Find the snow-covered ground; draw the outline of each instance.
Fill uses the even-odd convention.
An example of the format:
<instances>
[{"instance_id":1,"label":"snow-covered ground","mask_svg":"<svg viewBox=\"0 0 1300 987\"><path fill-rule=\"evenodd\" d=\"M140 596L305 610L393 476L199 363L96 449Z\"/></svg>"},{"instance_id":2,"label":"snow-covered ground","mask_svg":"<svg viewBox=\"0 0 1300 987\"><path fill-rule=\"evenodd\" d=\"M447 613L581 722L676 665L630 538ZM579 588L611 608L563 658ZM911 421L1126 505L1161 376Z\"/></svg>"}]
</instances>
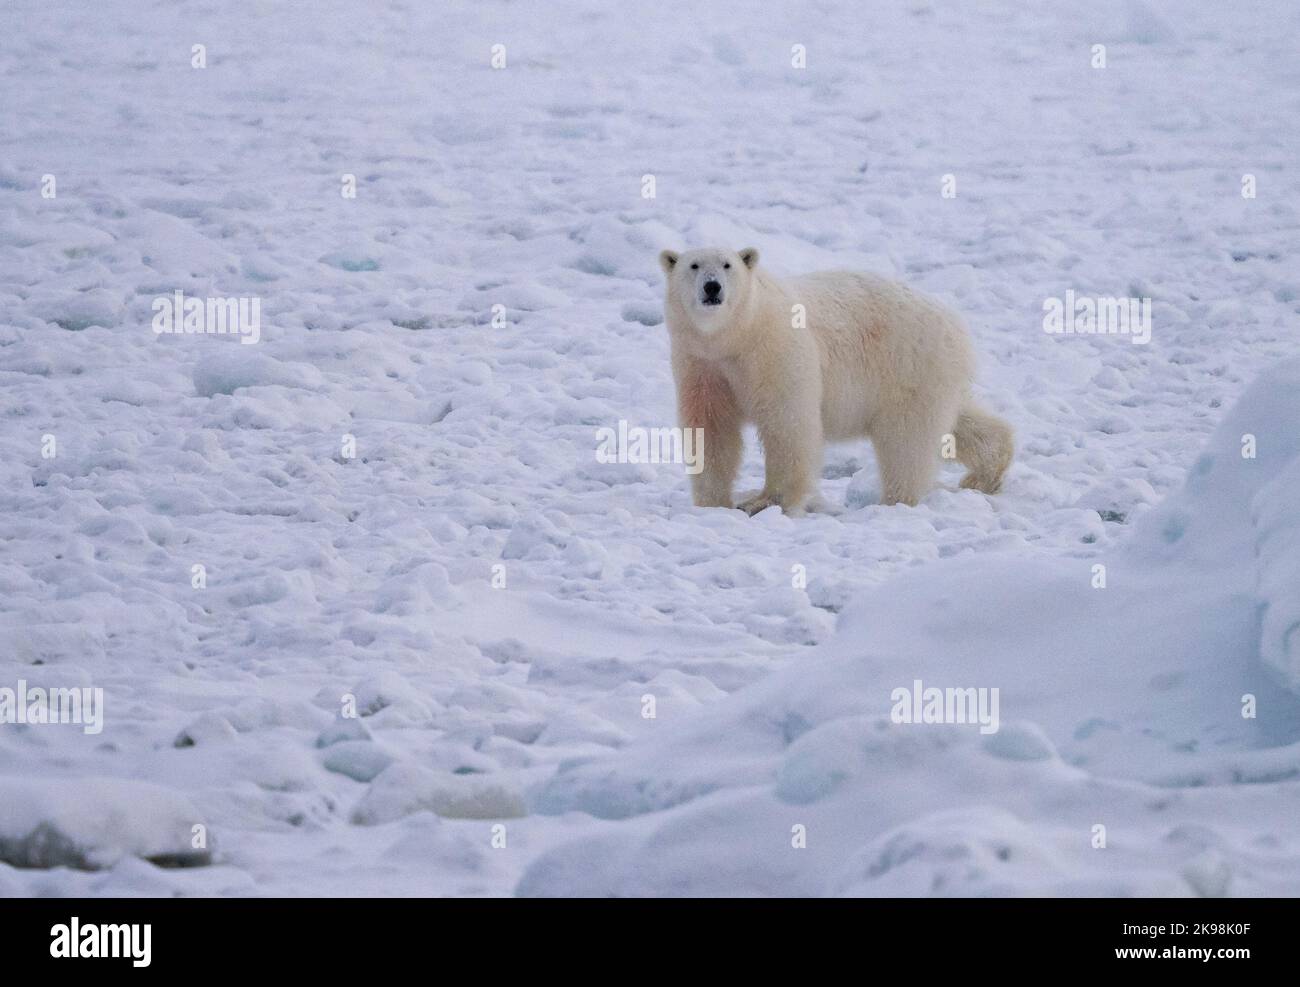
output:
<instances>
[{"instance_id":1,"label":"snow-covered ground","mask_svg":"<svg viewBox=\"0 0 1300 987\"><path fill-rule=\"evenodd\" d=\"M1300 894L1300 618L1300 276L1297 272L1300 8L1291 3L746 3L44 3L16 0L0 16L0 687L103 688L103 732L66 724L0 726L0 894ZM982 356L980 396L1016 424L1019 457L999 497L957 490L955 469L919 508L881 507L866 443L829 451L821 494L837 511L799 518L691 508L681 466L598 463L597 428L674 423L657 250L712 244L756 247L777 273L854 266L901 277L965 313ZM1043 302L1066 294L1152 298L1152 341L1044 333ZM261 299L261 340L154 333L152 303L175 292ZM1001 729L891 723L891 692L916 680L941 687L999 688ZM741 488L759 486L762 459L751 444Z\"/></svg>"}]
</instances>

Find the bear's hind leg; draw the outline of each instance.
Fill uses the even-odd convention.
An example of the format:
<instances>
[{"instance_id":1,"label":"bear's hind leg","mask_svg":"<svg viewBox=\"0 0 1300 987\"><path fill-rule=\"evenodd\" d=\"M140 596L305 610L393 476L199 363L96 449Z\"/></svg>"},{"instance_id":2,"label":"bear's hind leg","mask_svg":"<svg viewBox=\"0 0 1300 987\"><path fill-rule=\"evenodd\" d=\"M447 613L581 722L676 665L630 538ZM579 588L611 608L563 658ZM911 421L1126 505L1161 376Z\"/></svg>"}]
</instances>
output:
<instances>
[{"instance_id":1,"label":"bear's hind leg","mask_svg":"<svg viewBox=\"0 0 1300 987\"><path fill-rule=\"evenodd\" d=\"M916 422L872 429L872 439L879 467L881 483L881 503L885 505L905 504L914 507L932 489L938 469L940 449L944 433L943 429L934 427L917 428Z\"/></svg>"}]
</instances>

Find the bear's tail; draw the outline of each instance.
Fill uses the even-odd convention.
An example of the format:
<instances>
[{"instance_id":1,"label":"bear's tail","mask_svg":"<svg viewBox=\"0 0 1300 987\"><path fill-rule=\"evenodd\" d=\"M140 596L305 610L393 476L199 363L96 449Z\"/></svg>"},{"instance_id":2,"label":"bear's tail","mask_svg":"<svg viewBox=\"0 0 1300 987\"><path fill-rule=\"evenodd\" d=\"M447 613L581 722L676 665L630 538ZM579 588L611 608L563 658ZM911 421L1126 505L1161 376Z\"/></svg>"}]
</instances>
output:
<instances>
[{"instance_id":1,"label":"bear's tail","mask_svg":"<svg viewBox=\"0 0 1300 987\"><path fill-rule=\"evenodd\" d=\"M963 488L979 490L988 494L995 494L1000 490L1005 472L1010 466L1014 452L1014 433L1010 424L969 400L959 414L954 430L956 442L956 458L970 470L959 485Z\"/></svg>"}]
</instances>

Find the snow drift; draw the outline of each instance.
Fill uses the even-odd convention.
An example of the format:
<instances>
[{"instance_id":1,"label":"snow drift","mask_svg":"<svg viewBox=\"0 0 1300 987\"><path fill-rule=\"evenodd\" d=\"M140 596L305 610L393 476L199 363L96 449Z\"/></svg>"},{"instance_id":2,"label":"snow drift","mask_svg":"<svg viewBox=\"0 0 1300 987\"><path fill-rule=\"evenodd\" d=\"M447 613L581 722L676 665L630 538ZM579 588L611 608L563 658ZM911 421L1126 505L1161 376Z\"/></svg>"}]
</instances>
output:
<instances>
[{"instance_id":1,"label":"snow drift","mask_svg":"<svg viewBox=\"0 0 1300 987\"><path fill-rule=\"evenodd\" d=\"M619 823L539 857L518 886L521 894L791 894L915 895L1082 894L1150 895L1279 893L1293 887L1298 865L1273 836L1275 818L1294 811L1295 787L1269 791L1251 783L1292 779L1300 772L1300 700L1296 696L1300 579L1296 579L1300 432L1300 360L1265 373L1221 424L1180 492L1141 519L1130 540L1102 561L965 558L914 569L847 607L822 654L790 666L696 717L687 729L634 744L616 756L563 766L533 793L535 808L546 813L582 812ZM1001 730L985 737L975 725L892 723L890 692L919 680L937 687L997 688L1001 697Z\"/></svg>"}]
</instances>

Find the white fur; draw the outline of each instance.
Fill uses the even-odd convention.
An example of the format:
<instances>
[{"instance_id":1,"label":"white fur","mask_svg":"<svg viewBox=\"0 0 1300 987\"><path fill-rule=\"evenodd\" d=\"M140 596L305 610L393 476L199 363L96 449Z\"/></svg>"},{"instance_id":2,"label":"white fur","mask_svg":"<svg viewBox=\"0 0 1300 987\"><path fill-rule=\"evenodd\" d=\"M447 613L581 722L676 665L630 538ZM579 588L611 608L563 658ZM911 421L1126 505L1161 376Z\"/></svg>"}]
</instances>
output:
<instances>
[{"instance_id":1,"label":"white fur","mask_svg":"<svg viewBox=\"0 0 1300 987\"><path fill-rule=\"evenodd\" d=\"M933 484L946 434L954 434L956 458L970 469L961 486L995 493L1014 453L1010 425L974 404L969 396L975 361L968 334L958 316L899 283L869 274L834 270L779 281L759 267L756 250L703 249L679 254L664 250L659 259L667 277L665 309L682 426L704 429L704 469L691 479L695 505L732 507L732 488L742 457L742 424L755 424L766 455L766 476L763 491L738 506L752 514L774 504L791 514L801 513L817 486L824 442L870 437L876 449L885 504L916 504ZM717 281L719 304L707 305L706 283ZM801 327L794 306L803 305L807 316Z\"/></svg>"}]
</instances>

